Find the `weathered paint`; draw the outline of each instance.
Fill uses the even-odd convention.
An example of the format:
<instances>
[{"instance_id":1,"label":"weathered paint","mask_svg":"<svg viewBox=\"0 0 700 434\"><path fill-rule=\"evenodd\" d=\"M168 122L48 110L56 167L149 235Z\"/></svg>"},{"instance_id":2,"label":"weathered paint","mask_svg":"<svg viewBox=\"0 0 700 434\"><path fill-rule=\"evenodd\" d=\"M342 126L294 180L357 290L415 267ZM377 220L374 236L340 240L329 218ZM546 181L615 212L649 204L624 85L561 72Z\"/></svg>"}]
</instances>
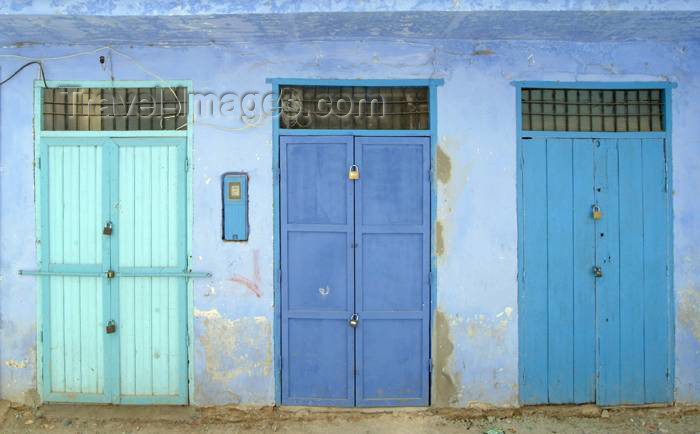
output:
<instances>
[{"instance_id":1,"label":"weathered paint","mask_svg":"<svg viewBox=\"0 0 700 434\"><path fill-rule=\"evenodd\" d=\"M518 404L516 175L514 90L510 80L676 81L673 110L674 244L676 299L676 400L700 403L700 338L695 317L700 309L700 203L696 199L700 176L700 125L696 122L700 112L700 47L697 42L635 42L613 43L441 40L422 39L413 32L411 40L374 41L363 39L303 42L263 41L228 46L163 48L117 47L105 69L96 61L99 54L110 55L107 50L45 62L49 79L155 79L146 70L169 79L192 79L196 92L268 91L267 77L351 78L445 78L445 86L438 89L439 147L445 155L438 154L437 215L442 246L437 268L437 304L433 349L434 377L432 401L437 405L464 406L477 402L512 406ZM272 127L269 119L247 128L238 120L219 118L198 120L194 131L192 261L193 270L213 272L213 278L194 282L194 317L193 404L274 404L275 392L273 325L273 216ZM20 402L36 388L36 279L16 276L18 268L35 269L32 122L32 80L38 76L28 68L2 88L0 146L0 278L0 396ZM221 239L220 185L213 181L229 170L250 173L250 242L225 244ZM92 48L30 46L2 49L1 53L40 57L63 56ZM0 57L4 77L23 63L23 59ZM480 50L491 50L493 55L471 55ZM444 158L449 159L449 176L444 171Z\"/></svg>"},{"instance_id":2,"label":"weathered paint","mask_svg":"<svg viewBox=\"0 0 700 434\"><path fill-rule=\"evenodd\" d=\"M86 15L179 15L295 13L314 12L432 11L539 11L543 10L564 11L575 10L590 11L601 10L628 11L663 11L667 10L688 11L698 10L698 4L692 0L672 0L656 1L634 0L620 0L612 3L608 0L470 0L411 0L367 2L337 1L325 4L300 0L295 0L280 2L261 2L253 0L246 0L235 2L227 2L223 0L187 0L179 2L177 8L168 0L121 2L105 2L97 0L70 0L59 2L1 0L0 9L10 11L14 14L40 15L47 14Z\"/></svg>"}]
</instances>

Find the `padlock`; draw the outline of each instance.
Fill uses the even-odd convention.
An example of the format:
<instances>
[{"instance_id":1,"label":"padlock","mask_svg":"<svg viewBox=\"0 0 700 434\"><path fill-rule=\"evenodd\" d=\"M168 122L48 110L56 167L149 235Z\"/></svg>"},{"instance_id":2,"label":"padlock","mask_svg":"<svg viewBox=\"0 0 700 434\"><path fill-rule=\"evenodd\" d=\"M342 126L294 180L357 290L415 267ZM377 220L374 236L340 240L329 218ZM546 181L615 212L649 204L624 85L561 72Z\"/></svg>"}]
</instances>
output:
<instances>
[{"instance_id":1,"label":"padlock","mask_svg":"<svg viewBox=\"0 0 700 434\"><path fill-rule=\"evenodd\" d=\"M597 205L593 205L592 208L592 215L594 220L600 220L602 217L602 212L599 206Z\"/></svg>"},{"instance_id":2,"label":"padlock","mask_svg":"<svg viewBox=\"0 0 700 434\"><path fill-rule=\"evenodd\" d=\"M592 271L593 271L594 278L595 277L602 277L603 275L602 269L598 266L594 266Z\"/></svg>"},{"instance_id":3,"label":"padlock","mask_svg":"<svg viewBox=\"0 0 700 434\"><path fill-rule=\"evenodd\" d=\"M360 179L360 174L358 165L352 164L349 170L348 177L351 180L355 180Z\"/></svg>"},{"instance_id":4,"label":"padlock","mask_svg":"<svg viewBox=\"0 0 700 434\"><path fill-rule=\"evenodd\" d=\"M106 236L112 235L112 223L111 221L107 221L103 229L103 235L108 235Z\"/></svg>"},{"instance_id":5,"label":"padlock","mask_svg":"<svg viewBox=\"0 0 700 434\"><path fill-rule=\"evenodd\" d=\"M106 332L107 334L111 334L116 332L116 324L114 320L111 320L107 323L106 328Z\"/></svg>"}]
</instances>

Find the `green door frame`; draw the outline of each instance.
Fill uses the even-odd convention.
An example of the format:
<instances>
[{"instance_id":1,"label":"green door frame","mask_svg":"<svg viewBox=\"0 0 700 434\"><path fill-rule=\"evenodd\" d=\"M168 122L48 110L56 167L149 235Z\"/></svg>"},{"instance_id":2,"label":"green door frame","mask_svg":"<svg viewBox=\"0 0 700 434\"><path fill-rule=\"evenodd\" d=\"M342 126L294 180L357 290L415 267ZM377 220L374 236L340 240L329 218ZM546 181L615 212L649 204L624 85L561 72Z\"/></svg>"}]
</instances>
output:
<instances>
[{"instance_id":1,"label":"green door frame","mask_svg":"<svg viewBox=\"0 0 700 434\"><path fill-rule=\"evenodd\" d=\"M110 88L185 87L190 95L188 101L187 130L181 131L43 131L43 91L45 87L43 80L34 80L34 155L35 209L38 271L20 270L20 274L40 277L37 295L37 344L36 348L37 386L42 401L49 401L60 397L50 394L49 374L44 363L44 354L49 351L43 338L43 331L50 327L45 310L48 305L43 289L50 274L43 246L42 235L48 233L47 222L47 210L42 207L42 198L46 193L46 177L41 168L41 162L47 158L41 154L46 147L44 142L68 139L103 138L106 142L113 138L131 138L176 139L185 141L185 159L186 171L184 190L186 197L185 215L178 218L185 223L187 229L185 244L186 259L185 269L190 270L192 256L191 247L193 214L192 191L192 158L194 120L193 83L189 80L149 81L86 81L76 80L60 81L54 80L45 82L49 87L74 88ZM194 394L193 377L194 373L192 361L194 357L193 342L193 285L191 277L208 277L209 273L181 273L181 277L186 277L187 303L186 350L187 378L180 378L182 390L187 391L186 405ZM123 404L140 404L167 403L167 400L154 400L150 398L130 397L123 400ZM95 402L92 395L70 399L76 402L84 401ZM105 394L107 394L108 382L120 380L105 378ZM119 397L108 397L108 401L119 402Z\"/></svg>"}]
</instances>

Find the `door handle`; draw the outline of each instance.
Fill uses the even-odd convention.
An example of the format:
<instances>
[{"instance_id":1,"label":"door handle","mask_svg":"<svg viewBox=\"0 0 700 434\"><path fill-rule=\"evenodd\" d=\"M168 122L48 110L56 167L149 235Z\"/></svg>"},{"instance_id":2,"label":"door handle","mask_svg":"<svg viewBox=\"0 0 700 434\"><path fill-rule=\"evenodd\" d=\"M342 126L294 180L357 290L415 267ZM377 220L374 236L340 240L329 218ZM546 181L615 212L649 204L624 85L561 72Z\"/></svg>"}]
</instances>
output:
<instances>
[{"instance_id":1,"label":"door handle","mask_svg":"<svg viewBox=\"0 0 700 434\"><path fill-rule=\"evenodd\" d=\"M349 320L349 324L352 328L356 328L358 326L359 322L359 316L357 313L353 313L355 314L352 314Z\"/></svg>"}]
</instances>

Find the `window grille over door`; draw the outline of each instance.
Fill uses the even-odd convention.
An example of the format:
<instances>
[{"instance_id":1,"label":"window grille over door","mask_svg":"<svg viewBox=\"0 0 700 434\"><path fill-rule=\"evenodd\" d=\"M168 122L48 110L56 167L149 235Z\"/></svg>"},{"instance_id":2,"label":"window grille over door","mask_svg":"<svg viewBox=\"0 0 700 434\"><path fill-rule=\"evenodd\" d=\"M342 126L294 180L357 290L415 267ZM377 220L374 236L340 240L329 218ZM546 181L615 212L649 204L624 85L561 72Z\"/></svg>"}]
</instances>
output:
<instances>
[{"instance_id":1,"label":"window grille over door","mask_svg":"<svg viewBox=\"0 0 700 434\"><path fill-rule=\"evenodd\" d=\"M187 89L183 87L156 87L152 88L44 88L43 93L43 131L121 131L144 130L187 130L188 98Z\"/></svg>"},{"instance_id":2,"label":"window grille over door","mask_svg":"<svg viewBox=\"0 0 700 434\"><path fill-rule=\"evenodd\" d=\"M664 106L664 89L577 89L523 88L521 96L522 131L575 131L628 132L665 131Z\"/></svg>"},{"instance_id":3,"label":"window grille over door","mask_svg":"<svg viewBox=\"0 0 700 434\"><path fill-rule=\"evenodd\" d=\"M428 87L383 87L361 86L348 87L330 86L281 86L280 91L280 129L308 129L389 130L426 130L430 128L429 96Z\"/></svg>"}]
</instances>

